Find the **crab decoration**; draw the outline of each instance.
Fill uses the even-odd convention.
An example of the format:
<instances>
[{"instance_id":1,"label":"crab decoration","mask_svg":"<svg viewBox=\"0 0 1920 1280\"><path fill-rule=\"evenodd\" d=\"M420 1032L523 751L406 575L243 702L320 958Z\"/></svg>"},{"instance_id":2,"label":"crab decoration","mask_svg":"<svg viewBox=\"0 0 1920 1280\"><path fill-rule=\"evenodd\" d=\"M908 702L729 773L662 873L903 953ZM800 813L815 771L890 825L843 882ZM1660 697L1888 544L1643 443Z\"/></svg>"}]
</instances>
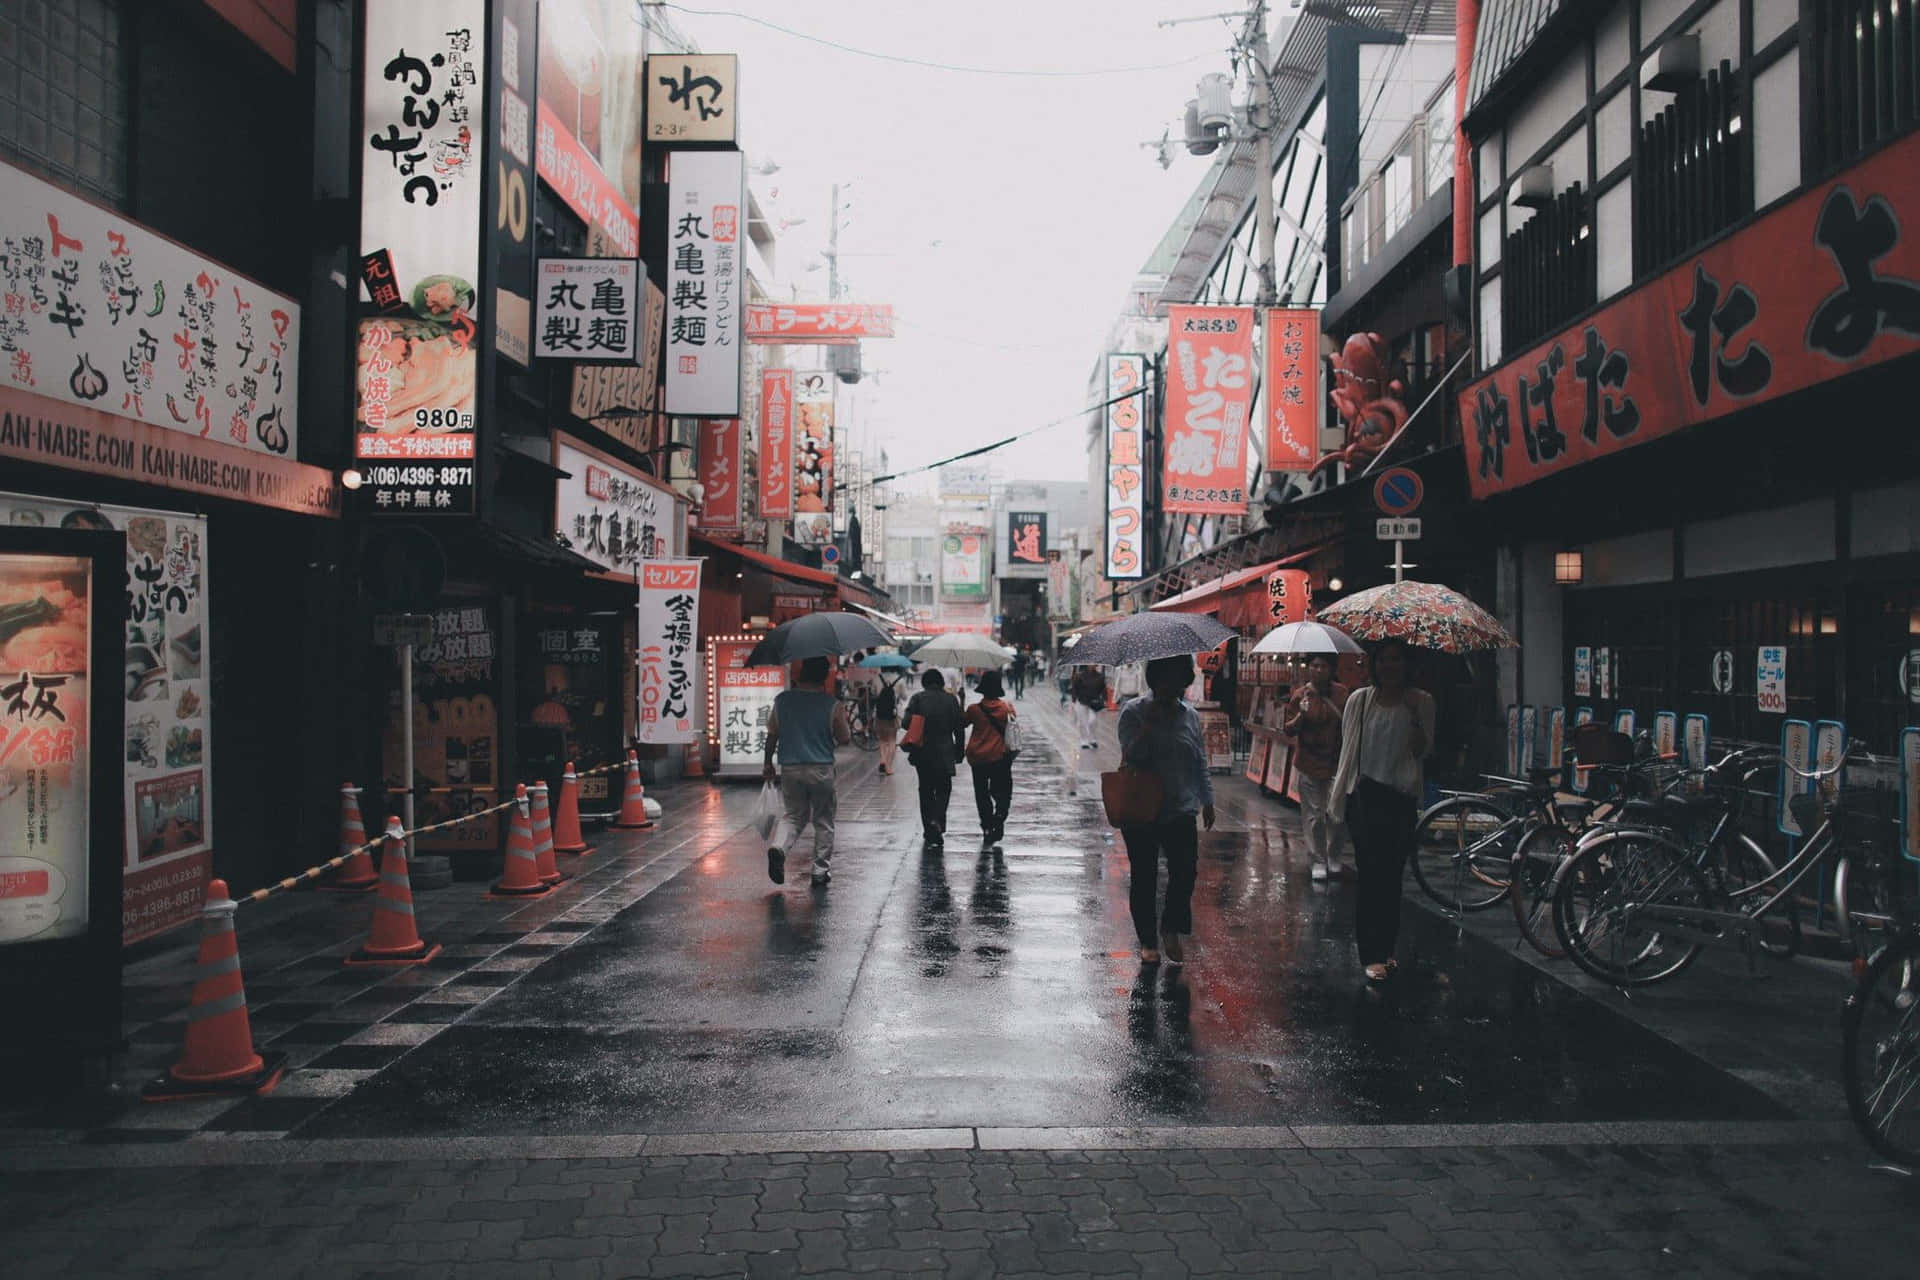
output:
<instances>
[{"instance_id":1,"label":"crab decoration","mask_svg":"<svg viewBox=\"0 0 1920 1280\"><path fill-rule=\"evenodd\" d=\"M1332 362L1335 382L1330 396L1335 411L1346 432L1346 447L1325 455L1313 469L1316 474L1341 462L1350 469L1362 466L1378 455L1406 422L1410 414L1404 402L1405 384L1390 376L1390 351L1381 335L1369 332L1352 334Z\"/></svg>"}]
</instances>

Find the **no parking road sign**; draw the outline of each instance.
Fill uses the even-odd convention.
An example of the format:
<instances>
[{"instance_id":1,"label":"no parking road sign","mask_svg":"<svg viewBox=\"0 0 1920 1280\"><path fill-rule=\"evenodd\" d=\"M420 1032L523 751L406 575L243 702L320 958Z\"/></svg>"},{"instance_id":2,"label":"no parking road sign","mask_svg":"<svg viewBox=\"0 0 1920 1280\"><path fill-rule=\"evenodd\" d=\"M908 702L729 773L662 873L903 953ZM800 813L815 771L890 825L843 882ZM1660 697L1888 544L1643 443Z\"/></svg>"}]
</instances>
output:
<instances>
[{"instance_id":1,"label":"no parking road sign","mask_svg":"<svg viewBox=\"0 0 1920 1280\"><path fill-rule=\"evenodd\" d=\"M1424 497L1424 483L1418 474L1407 468L1392 468L1381 474L1374 485L1373 495L1377 509L1388 517L1404 517L1412 515L1420 507Z\"/></svg>"}]
</instances>

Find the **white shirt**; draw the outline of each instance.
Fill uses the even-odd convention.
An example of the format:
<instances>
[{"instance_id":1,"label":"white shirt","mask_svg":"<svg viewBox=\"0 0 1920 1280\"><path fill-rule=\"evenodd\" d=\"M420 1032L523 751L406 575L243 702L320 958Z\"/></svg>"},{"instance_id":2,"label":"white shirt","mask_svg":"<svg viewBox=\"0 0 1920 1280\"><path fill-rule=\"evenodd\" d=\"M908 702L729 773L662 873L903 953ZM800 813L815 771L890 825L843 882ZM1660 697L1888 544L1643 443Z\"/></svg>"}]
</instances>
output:
<instances>
[{"instance_id":1,"label":"white shirt","mask_svg":"<svg viewBox=\"0 0 1920 1280\"><path fill-rule=\"evenodd\" d=\"M1375 706L1375 690L1369 685L1353 692L1343 711L1341 751L1332 786L1331 809L1337 819L1344 817L1346 801L1362 775L1395 788L1419 804L1424 792L1423 758L1430 752L1434 741L1435 707L1431 695L1422 690L1407 688L1402 706ZM1413 729L1418 724L1421 750L1413 751Z\"/></svg>"}]
</instances>

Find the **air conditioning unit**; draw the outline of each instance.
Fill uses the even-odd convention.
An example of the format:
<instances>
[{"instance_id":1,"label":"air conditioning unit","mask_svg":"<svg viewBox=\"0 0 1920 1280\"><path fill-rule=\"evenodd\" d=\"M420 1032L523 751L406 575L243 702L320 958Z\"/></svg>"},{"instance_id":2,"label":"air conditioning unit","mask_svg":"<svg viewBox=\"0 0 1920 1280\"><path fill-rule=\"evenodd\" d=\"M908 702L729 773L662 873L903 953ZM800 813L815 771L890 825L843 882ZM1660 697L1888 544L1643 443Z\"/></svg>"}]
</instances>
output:
<instances>
[{"instance_id":1,"label":"air conditioning unit","mask_svg":"<svg viewBox=\"0 0 1920 1280\"><path fill-rule=\"evenodd\" d=\"M1643 89L1658 92L1677 93L1697 82L1701 75L1701 41L1698 33L1687 33L1669 38L1641 64L1641 84Z\"/></svg>"},{"instance_id":2,"label":"air conditioning unit","mask_svg":"<svg viewBox=\"0 0 1920 1280\"><path fill-rule=\"evenodd\" d=\"M1549 163L1530 166L1521 172L1514 188L1513 202L1516 206L1533 209L1547 208L1555 199L1554 179L1552 167Z\"/></svg>"}]
</instances>

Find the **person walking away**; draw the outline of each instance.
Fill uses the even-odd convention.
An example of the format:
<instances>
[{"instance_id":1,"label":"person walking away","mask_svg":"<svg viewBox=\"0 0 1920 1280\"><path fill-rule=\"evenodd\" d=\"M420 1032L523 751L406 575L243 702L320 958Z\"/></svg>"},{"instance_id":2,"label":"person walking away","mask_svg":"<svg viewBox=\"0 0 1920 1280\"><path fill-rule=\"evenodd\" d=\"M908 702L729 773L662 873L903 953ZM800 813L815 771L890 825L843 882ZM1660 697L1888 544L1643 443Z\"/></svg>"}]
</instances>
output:
<instances>
[{"instance_id":1,"label":"person walking away","mask_svg":"<svg viewBox=\"0 0 1920 1280\"><path fill-rule=\"evenodd\" d=\"M1096 744L1097 713L1106 707L1107 691L1106 677L1096 666L1082 666L1077 669L1072 681L1075 721L1082 749L1094 749Z\"/></svg>"},{"instance_id":2,"label":"person walking away","mask_svg":"<svg viewBox=\"0 0 1920 1280\"><path fill-rule=\"evenodd\" d=\"M899 731L897 680L883 680L879 692L875 695L873 704L874 726L879 752L879 773L890 776L898 748L897 740Z\"/></svg>"},{"instance_id":3,"label":"person walking away","mask_svg":"<svg viewBox=\"0 0 1920 1280\"><path fill-rule=\"evenodd\" d=\"M1030 661L1027 650L1023 647L1016 651L1011 664L1011 669L1015 698L1023 697L1025 692Z\"/></svg>"},{"instance_id":4,"label":"person walking away","mask_svg":"<svg viewBox=\"0 0 1920 1280\"><path fill-rule=\"evenodd\" d=\"M969 731L964 753L972 771L975 798L982 829L982 853L992 850L1003 838L1012 792L1013 753L1006 746L1006 728L1016 716L1013 706L1004 699L1004 687L998 673L983 674L980 683L982 700L965 709L964 719Z\"/></svg>"},{"instance_id":5,"label":"person walking away","mask_svg":"<svg viewBox=\"0 0 1920 1280\"><path fill-rule=\"evenodd\" d=\"M1056 661L1054 671L1059 694L1059 706L1068 707L1070 702L1071 682L1077 670L1068 665L1064 652Z\"/></svg>"},{"instance_id":6,"label":"person walking away","mask_svg":"<svg viewBox=\"0 0 1920 1280\"><path fill-rule=\"evenodd\" d=\"M909 749L909 761L916 770L924 839L929 848L938 849L944 846L944 834L956 765L965 749L965 732L962 708L954 695L946 691L946 681L938 670L929 670L922 675L922 690L907 703L906 714L909 723L916 715L922 719L920 744Z\"/></svg>"},{"instance_id":7,"label":"person walking away","mask_svg":"<svg viewBox=\"0 0 1920 1280\"><path fill-rule=\"evenodd\" d=\"M1404 641L1389 638L1375 646L1370 657L1371 684L1348 697L1342 716L1340 753L1332 785L1332 813L1336 820L1344 818L1353 843L1357 868L1355 936L1360 960L1368 982L1383 982L1397 967L1394 951L1400 924L1402 873L1412 849L1419 803L1424 791L1423 761L1430 752L1434 736L1435 715L1432 695L1408 685L1408 648Z\"/></svg>"},{"instance_id":8,"label":"person walking away","mask_svg":"<svg viewBox=\"0 0 1920 1280\"><path fill-rule=\"evenodd\" d=\"M1311 878L1318 883L1340 873L1339 848L1344 832L1331 813L1331 785L1340 756L1342 714L1350 691L1333 681L1335 663L1331 655L1317 654L1308 659L1309 678L1291 693L1282 715L1281 729L1294 742L1293 769L1297 780L1304 831L1311 860Z\"/></svg>"},{"instance_id":9,"label":"person walking away","mask_svg":"<svg viewBox=\"0 0 1920 1280\"><path fill-rule=\"evenodd\" d=\"M1214 797L1199 714L1181 695L1194 679L1193 659L1185 655L1151 660L1145 672L1150 693L1130 700L1120 711L1118 733L1123 763L1152 772L1161 784L1162 801L1154 822L1121 827L1130 867L1130 907L1143 964L1157 963L1163 954L1173 965L1185 962L1185 937L1192 933L1191 899L1197 874L1198 837L1196 815L1209 831L1215 824ZM1168 869L1164 905L1158 903L1159 864L1163 855Z\"/></svg>"},{"instance_id":10,"label":"person walking away","mask_svg":"<svg viewBox=\"0 0 1920 1280\"><path fill-rule=\"evenodd\" d=\"M770 781L779 776L784 811L767 852L769 878L776 884L784 883L784 857L804 827L813 826L813 865L811 881L817 886L829 883L837 805L834 765L835 747L852 741L847 709L826 687L832 667L827 657L815 657L802 660L796 687L778 694L768 720L762 777Z\"/></svg>"}]
</instances>

